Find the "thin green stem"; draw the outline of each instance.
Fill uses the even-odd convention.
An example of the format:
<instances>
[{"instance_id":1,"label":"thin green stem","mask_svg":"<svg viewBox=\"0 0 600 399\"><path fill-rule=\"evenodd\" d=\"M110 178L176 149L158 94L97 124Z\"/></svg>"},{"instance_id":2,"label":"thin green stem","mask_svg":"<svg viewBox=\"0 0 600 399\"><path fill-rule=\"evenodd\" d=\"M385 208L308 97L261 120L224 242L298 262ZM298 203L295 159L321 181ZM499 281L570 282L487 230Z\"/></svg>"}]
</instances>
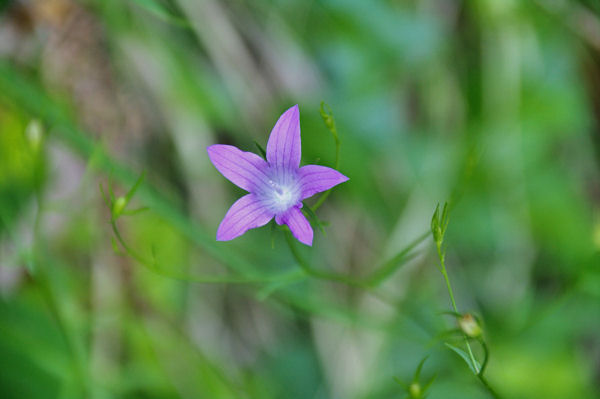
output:
<instances>
[{"instance_id":1,"label":"thin green stem","mask_svg":"<svg viewBox=\"0 0 600 399\"><path fill-rule=\"evenodd\" d=\"M445 262L445 255L442 250L441 243L437 243L437 250L440 262L440 270L445 280L447 288L450 298L454 312L459 313L454 296L453 291L447 272ZM464 334L463 335L464 339L467 350L474 369L476 372L476 374L479 374L479 370L477 366L477 362L474 356L470 345L468 341L468 337Z\"/></svg>"},{"instance_id":2,"label":"thin green stem","mask_svg":"<svg viewBox=\"0 0 600 399\"><path fill-rule=\"evenodd\" d=\"M490 395L494 398L497 399L501 399L501 397L491 386L488 382L486 378L481 374L478 374L478 378L487 390Z\"/></svg>"},{"instance_id":3,"label":"thin green stem","mask_svg":"<svg viewBox=\"0 0 600 399\"><path fill-rule=\"evenodd\" d=\"M334 138L335 142L335 170L339 169L340 159L340 151L341 143L337 134L337 130L333 122L332 125L328 126ZM310 208L314 212L321 206L330 194L331 189L323 193L316 203Z\"/></svg>"},{"instance_id":4,"label":"thin green stem","mask_svg":"<svg viewBox=\"0 0 600 399\"><path fill-rule=\"evenodd\" d=\"M361 281L353 279L349 277L335 273L327 272L312 268L308 263L301 255L296 247L292 234L288 231L285 231L285 237L286 241L294 258L302 270L308 275L326 280L334 281L353 286L364 288L368 288L368 285Z\"/></svg>"},{"instance_id":5,"label":"thin green stem","mask_svg":"<svg viewBox=\"0 0 600 399\"><path fill-rule=\"evenodd\" d=\"M301 269L308 275L319 279L336 282L359 288L369 293L382 302L392 307L396 307L394 300L379 292L375 291L375 287L366 282L348 277L340 274L323 271L314 268L302 257L295 244L294 239L290 231L286 230L284 235L291 253Z\"/></svg>"},{"instance_id":6,"label":"thin green stem","mask_svg":"<svg viewBox=\"0 0 600 399\"><path fill-rule=\"evenodd\" d=\"M478 369L476 361L467 336L463 332L463 336L469 357L471 361L477 377L492 397L496 399L501 399L500 395L493 389L485 378L483 374L488 362L489 354L488 349L483 340L480 340L484 350L484 361L480 369ZM447 272L444 253L441 247L441 243L437 243L437 250L440 262L440 266L439 268L445 280L452 306L455 313L459 314L452 288Z\"/></svg>"},{"instance_id":7,"label":"thin green stem","mask_svg":"<svg viewBox=\"0 0 600 399\"><path fill-rule=\"evenodd\" d=\"M450 298L454 312L458 313L458 312L452 289L447 272L444 265L443 267L442 265L442 274L445 280L447 288Z\"/></svg>"},{"instance_id":8,"label":"thin green stem","mask_svg":"<svg viewBox=\"0 0 600 399\"><path fill-rule=\"evenodd\" d=\"M484 353L484 360L483 360L481 368L479 372L479 375L483 375L489 360L489 349L487 345L484 340L480 338L478 341L479 341L483 349Z\"/></svg>"}]
</instances>

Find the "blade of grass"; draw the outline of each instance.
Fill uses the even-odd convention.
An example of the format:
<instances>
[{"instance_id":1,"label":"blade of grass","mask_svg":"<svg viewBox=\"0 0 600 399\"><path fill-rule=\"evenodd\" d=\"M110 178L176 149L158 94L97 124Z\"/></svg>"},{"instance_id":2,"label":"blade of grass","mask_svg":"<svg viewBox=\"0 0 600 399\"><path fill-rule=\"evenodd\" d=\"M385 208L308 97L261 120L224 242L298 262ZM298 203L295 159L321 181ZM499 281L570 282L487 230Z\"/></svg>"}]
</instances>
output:
<instances>
[{"instance_id":1,"label":"blade of grass","mask_svg":"<svg viewBox=\"0 0 600 399\"><path fill-rule=\"evenodd\" d=\"M430 233L426 232L420 236L403 249L373 272L371 274L366 280L369 285L374 287L377 286L387 279L408 261L416 256L416 254L411 253L418 245L428 238Z\"/></svg>"}]
</instances>

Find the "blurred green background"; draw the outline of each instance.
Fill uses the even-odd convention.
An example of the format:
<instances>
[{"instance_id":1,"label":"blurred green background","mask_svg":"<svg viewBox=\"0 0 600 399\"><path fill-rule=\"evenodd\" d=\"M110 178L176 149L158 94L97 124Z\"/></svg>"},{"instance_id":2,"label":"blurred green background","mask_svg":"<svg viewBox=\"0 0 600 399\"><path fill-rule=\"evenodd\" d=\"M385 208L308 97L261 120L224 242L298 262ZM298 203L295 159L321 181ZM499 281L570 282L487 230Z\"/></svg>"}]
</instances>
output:
<instances>
[{"instance_id":1,"label":"blurred green background","mask_svg":"<svg viewBox=\"0 0 600 399\"><path fill-rule=\"evenodd\" d=\"M1 0L0 5L0 398L299 398L405 398L406 391L393 377L408 382L423 357L430 356L421 371L424 381L437 374L428 398L490 398L462 359L443 345L447 341L461 347L461 340L443 333L457 324L443 313L451 307L431 239L416 240L427 232L436 203L449 201L452 207L447 237L447 265L460 311L480 315L491 355L486 377L502 398L600 398L600 6L597 1L439 0L405 1L359 0ZM297 247L301 255L322 277L305 274L279 231L265 226L229 243L214 241L218 222L242 191L224 179L209 162L205 147L216 142L255 151L254 140L264 146L276 118L294 103L300 106L304 163L334 164L335 145L318 112L322 99L332 107L342 143L340 169L351 181L336 188L318 213L327 234L316 229L313 249ZM117 240L99 186L123 196L143 170L148 175L127 208L148 207L145 212L116 221L130 254ZM329 278L332 274L351 278L350 284ZM370 281L368 288L351 281Z\"/></svg>"}]
</instances>

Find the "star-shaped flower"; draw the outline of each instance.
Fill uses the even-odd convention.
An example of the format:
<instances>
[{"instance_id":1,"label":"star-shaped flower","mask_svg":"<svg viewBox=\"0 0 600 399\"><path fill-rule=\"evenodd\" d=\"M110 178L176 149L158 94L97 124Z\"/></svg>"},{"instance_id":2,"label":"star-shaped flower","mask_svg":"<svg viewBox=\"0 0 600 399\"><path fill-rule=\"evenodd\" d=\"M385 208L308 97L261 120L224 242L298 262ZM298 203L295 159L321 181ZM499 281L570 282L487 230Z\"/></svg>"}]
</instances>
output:
<instances>
[{"instance_id":1,"label":"star-shaped flower","mask_svg":"<svg viewBox=\"0 0 600 399\"><path fill-rule=\"evenodd\" d=\"M348 180L346 176L333 169L317 165L308 165L300 167L301 153L301 143L298 105L295 105L282 114L271 132L266 149L266 160L251 152L244 152L233 146L227 145L212 145L207 148L209 158L219 172L229 180L250 193L235 202L227 212L218 229L216 237L218 241L228 241L240 236L250 229L264 226L274 217L277 224L286 224L297 239L304 244L311 246L313 239L313 229L301 210L303 200Z\"/></svg>"}]
</instances>

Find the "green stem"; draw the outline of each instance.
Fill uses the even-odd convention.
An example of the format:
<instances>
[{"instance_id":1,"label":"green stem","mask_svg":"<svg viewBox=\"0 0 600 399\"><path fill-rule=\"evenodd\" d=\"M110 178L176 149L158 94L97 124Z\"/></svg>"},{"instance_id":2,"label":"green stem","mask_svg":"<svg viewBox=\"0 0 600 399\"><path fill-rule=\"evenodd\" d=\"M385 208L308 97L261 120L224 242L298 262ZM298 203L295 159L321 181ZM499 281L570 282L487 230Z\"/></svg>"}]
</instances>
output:
<instances>
[{"instance_id":1,"label":"green stem","mask_svg":"<svg viewBox=\"0 0 600 399\"><path fill-rule=\"evenodd\" d=\"M335 170L339 169L340 157L340 151L341 143L338 137L337 138L337 133L336 131L334 135L335 145ZM330 194L331 190L331 189L323 193L316 203L310 208L314 212L321 206Z\"/></svg>"},{"instance_id":2,"label":"green stem","mask_svg":"<svg viewBox=\"0 0 600 399\"><path fill-rule=\"evenodd\" d=\"M486 344L484 340L480 338L478 341L479 341L483 349L484 353L484 359L481 368L479 372L479 375L483 375L487 365L489 358L489 349Z\"/></svg>"},{"instance_id":3,"label":"green stem","mask_svg":"<svg viewBox=\"0 0 600 399\"><path fill-rule=\"evenodd\" d=\"M450 298L454 312L459 313L457 307L452 288L447 272L445 262L445 257L442 251L441 247L441 243L438 243L437 246L438 255L440 260L440 270L445 280L447 288ZM464 334L463 335L467 350L474 369L476 372L476 374L479 374L479 370L474 356L470 345L468 341L468 337Z\"/></svg>"},{"instance_id":4,"label":"green stem","mask_svg":"<svg viewBox=\"0 0 600 399\"><path fill-rule=\"evenodd\" d=\"M481 382L487 390L490 395L494 398L497 399L501 399L501 397L489 384L487 380L482 374L478 374L478 377Z\"/></svg>"},{"instance_id":5,"label":"green stem","mask_svg":"<svg viewBox=\"0 0 600 399\"><path fill-rule=\"evenodd\" d=\"M463 335L468 353L477 377L492 397L496 399L502 399L499 395L488 383L483 374L488 361L489 354L488 349L484 342L482 340L481 342L483 346L485 354L484 362L480 369L477 368L477 363L467 337L464 333ZM437 243L437 249L440 262L440 271L444 277L450 298L454 312L459 315L450 281L447 272L445 264L445 257L441 247L441 243Z\"/></svg>"},{"instance_id":6,"label":"green stem","mask_svg":"<svg viewBox=\"0 0 600 399\"><path fill-rule=\"evenodd\" d=\"M368 288L368 285L361 281L353 279L349 277L335 273L327 272L312 268L304 258L300 254L295 245L293 236L289 231L285 231L285 237L286 241L294 258L302 270L308 275L322 279L339 282L344 284L364 288Z\"/></svg>"},{"instance_id":7,"label":"green stem","mask_svg":"<svg viewBox=\"0 0 600 399\"><path fill-rule=\"evenodd\" d=\"M340 274L323 271L313 268L301 255L296 247L293 236L289 230L286 230L284 235L289 248L292 255L305 274L319 279L336 282L359 288L369 293L382 302L396 309L397 305L394 300L385 295L380 292L375 291L374 287L366 282L348 277Z\"/></svg>"},{"instance_id":8,"label":"green stem","mask_svg":"<svg viewBox=\"0 0 600 399\"><path fill-rule=\"evenodd\" d=\"M454 297L452 288L449 279L445 266L442 266L442 273L446 283L447 288L450 298L454 312L459 313L457 309L457 306Z\"/></svg>"}]
</instances>

